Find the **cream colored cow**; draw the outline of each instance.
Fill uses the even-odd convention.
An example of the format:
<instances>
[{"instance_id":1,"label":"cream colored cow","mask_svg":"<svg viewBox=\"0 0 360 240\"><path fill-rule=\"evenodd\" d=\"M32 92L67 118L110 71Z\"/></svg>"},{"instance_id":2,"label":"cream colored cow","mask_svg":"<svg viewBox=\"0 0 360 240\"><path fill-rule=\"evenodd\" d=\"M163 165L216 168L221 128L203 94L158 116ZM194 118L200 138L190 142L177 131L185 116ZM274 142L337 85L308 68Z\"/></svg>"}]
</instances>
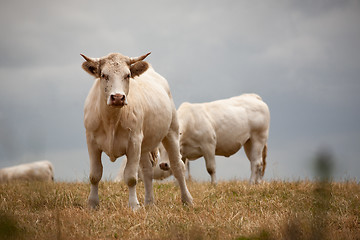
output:
<instances>
[{"instance_id":1,"label":"cream colored cow","mask_svg":"<svg viewBox=\"0 0 360 240\"><path fill-rule=\"evenodd\" d=\"M140 206L136 194L136 189L138 169L140 165L144 177L145 193L145 204L150 204L154 202L152 184L153 171L149 153L162 142L169 155L173 173L179 184L181 193L181 198L184 203L192 204L192 198L187 188L183 171L183 163L180 158L178 137L179 133L175 106L170 91L167 81L152 68L147 62L143 61L150 53L136 58L131 58L118 53L113 53L101 58L90 58L82 55L86 61L82 65L83 69L96 79L85 101L84 114L84 122L88 149L90 160L90 177L91 187L88 202L93 209L99 204L98 189L98 184L102 176L103 168L100 154L104 152L109 156L111 161L115 161L118 157L126 155L127 161L124 171L124 180L129 190L129 204L132 209L136 209Z\"/></svg>"},{"instance_id":2,"label":"cream colored cow","mask_svg":"<svg viewBox=\"0 0 360 240\"><path fill-rule=\"evenodd\" d=\"M184 103L177 109L180 127L180 147L183 161L188 163L187 160L194 160L204 156L208 173L210 174L212 183L216 183L216 174L215 155L225 156L228 157L234 154L243 146L246 154L251 163L251 172L250 183L258 183L264 175L266 165L267 141L269 131L270 117L269 110L267 106L257 94L244 94L237 97L206 103L196 104ZM155 169L169 170L167 156L161 154L159 163ZM190 171L188 173L190 178Z\"/></svg>"},{"instance_id":3,"label":"cream colored cow","mask_svg":"<svg viewBox=\"0 0 360 240\"><path fill-rule=\"evenodd\" d=\"M0 170L0 182L21 181L53 181L54 179L53 165L48 161L40 161L18 165L1 169Z\"/></svg>"},{"instance_id":4,"label":"cream colored cow","mask_svg":"<svg viewBox=\"0 0 360 240\"><path fill-rule=\"evenodd\" d=\"M194 160L203 157L205 158L206 166L208 172L211 176L211 182L216 184L216 174L215 155L228 157L234 154L243 146L246 154L251 164L251 172L250 183L258 183L264 175L266 165L267 143L270 121L270 115L268 107L262 100L261 97L255 94L244 94L239 96L211 102L198 104L183 103L177 111L180 125L180 149L183 161Z\"/></svg>"}]
</instances>

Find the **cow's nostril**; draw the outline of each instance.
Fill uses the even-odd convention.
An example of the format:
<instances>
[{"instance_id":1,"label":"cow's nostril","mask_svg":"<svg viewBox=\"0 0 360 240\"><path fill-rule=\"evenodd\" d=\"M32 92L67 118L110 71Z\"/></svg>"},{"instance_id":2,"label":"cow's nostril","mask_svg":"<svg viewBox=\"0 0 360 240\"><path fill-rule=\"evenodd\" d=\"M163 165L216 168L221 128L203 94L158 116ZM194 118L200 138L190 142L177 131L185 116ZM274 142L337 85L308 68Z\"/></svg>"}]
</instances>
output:
<instances>
[{"instance_id":1,"label":"cow's nostril","mask_svg":"<svg viewBox=\"0 0 360 240\"><path fill-rule=\"evenodd\" d=\"M117 93L113 93L115 94L110 94L109 98L108 99L108 105L117 106L122 106L127 105L127 99L125 94Z\"/></svg>"}]
</instances>

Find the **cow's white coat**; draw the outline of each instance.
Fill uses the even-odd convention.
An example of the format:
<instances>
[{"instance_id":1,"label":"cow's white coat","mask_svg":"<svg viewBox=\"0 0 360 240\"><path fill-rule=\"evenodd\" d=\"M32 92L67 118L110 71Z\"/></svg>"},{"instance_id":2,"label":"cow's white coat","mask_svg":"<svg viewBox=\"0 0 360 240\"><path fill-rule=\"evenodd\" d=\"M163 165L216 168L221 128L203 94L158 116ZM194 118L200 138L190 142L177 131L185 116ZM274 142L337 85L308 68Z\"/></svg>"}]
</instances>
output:
<instances>
[{"instance_id":1,"label":"cow's white coat","mask_svg":"<svg viewBox=\"0 0 360 240\"><path fill-rule=\"evenodd\" d=\"M267 142L269 131L270 119L270 115L268 107L257 94L244 94L239 96L212 102L195 104L187 103L183 103L177 111L179 120L180 130L180 147L183 161L195 160L201 157L205 157L206 167L209 174L210 174L212 183L216 183L216 174L215 155L225 156L228 157L234 154L243 146L246 154L251 164L251 173L250 182L255 183L259 182L264 174L266 164L267 146ZM160 161L156 168L159 169L159 165L163 162L168 162L166 155L160 157Z\"/></svg>"},{"instance_id":2,"label":"cow's white coat","mask_svg":"<svg viewBox=\"0 0 360 240\"><path fill-rule=\"evenodd\" d=\"M53 166L51 162L44 160L45 161L40 161L22 164L1 169L0 170L0 182L23 181L53 181L54 177Z\"/></svg>"},{"instance_id":3,"label":"cow's white coat","mask_svg":"<svg viewBox=\"0 0 360 240\"><path fill-rule=\"evenodd\" d=\"M102 176L103 168L101 160L101 153L105 152L113 162L120 156L126 155L127 160L124 172L124 180L129 189L129 204L131 208L137 209L139 204L136 194L137 173L140 165L144 177L145 193L145 204L153 204L153 197L152 182L153 172L149 152L156 148L161 141L168 152L174 175L179 183L182 201L186 203L192 204L192 198L187 188L183 171L183 163L180 158L178 135L178 123L176 115L176 111L167 81L160 75L147 63L142 60L149 54L136 58L131 58L118 54L109 54L108 56L98 59L94 59L83 56L86 60L83 64L83 69L96 78L85 102L84 113L84 120L90 163L90 177L91 187L88 201L91 207L95 207L99 204L98 189L98 184Z\"/></svg>"}]
</instances>

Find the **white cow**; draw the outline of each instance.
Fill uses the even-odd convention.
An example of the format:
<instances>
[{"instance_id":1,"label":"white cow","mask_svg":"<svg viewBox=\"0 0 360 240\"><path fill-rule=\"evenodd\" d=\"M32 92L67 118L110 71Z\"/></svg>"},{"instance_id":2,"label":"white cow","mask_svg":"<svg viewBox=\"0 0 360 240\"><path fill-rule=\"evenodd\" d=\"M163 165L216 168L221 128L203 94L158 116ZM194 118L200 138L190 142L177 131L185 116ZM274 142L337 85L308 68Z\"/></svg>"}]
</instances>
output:
<instances>
[{"instance_id":1,"label":"white cow","mask_svg":"<svg viewBox=\"0 0 360 240\"><path fill-rule=\"evenodd\" d=\"M211 176L212 183L216 183L216 176L215 155L225 156L228 157L234 154L243 146L246 154L251 163L251 172L250 183L258 183L264 175L266 165L267 145L267 140L269 131L270 115L268 107L257 94L244 94L243 95L227 99L206 103L197 104L183 103L177 111L180 125L180 147L183 161L195 160L201 157L205 157L206 167L208 172ZM159 167L164 170L168 169L168 162L166 155L160 157Z\"/></svg>"},{"instance_id":2,"label":"white cow","mask_svg":"<svg viewBox=\"0 0 360 240\"><path fill-rule=\"evenodd\" d=\"M172 172L169 165L169 161L167 153L162 144L160 144L160 147L151 152L151 156L153 169L153 179L158 180L162 180L167 178L172 175ZM114 182L123 182L124 180L124 170L127 162L127 158L125 157L122 162L119 169L118 173L114 180ZM144 178L141 169L139 169L138 172L138 179L142 180L142 182ZM160 156L162 156L162 159L166 160L166 162L161 162L162 166L160 169L159 160ZM185 173L185 169L183 169L184 175Z\"/></svg>"},{"instance_id":3,"label":"white cow","mask_svg":"<svg viewBox=\"0 0 360 240\"><path fill-rule=\"evenodd\" d=\"M264 175L266 165L267 143L270 121L270 115L268 107L262 100L261 97L255 94L244 94L239 96L212 102L197 104L183 103L177 111L180 125L180 147L183 161L197 159L203 156L205 158L207 171L211 176L211 182L216 184L216 176L215 155L228 157L234 154L243 146L246 154L251 164L251 172L250 183L258 183Z\"/></svg>"},{"instance_id":4,"label":"white cow","mask_svg":"<svg viewBox=\"0 0 360 240\"><path fill-rule=\"evenodd\" d=\"M90 58L82 55L86 61L82 65L83 69L96 79L85 101L84 114L84 122L88 149L90 160L90 177L91 187L88 202L90 207L94 208L99 205L98 184L102 176L103 168L101 160L101 153L104 152L109 156L111 161L115 161L119 156L127 155L127 161L124 173L124 180L129 189L129 205L134 210L140 207L136 193L137 173L140 165L144 177L145 193L145 204L153 204L153 198L152 180L153 174L149 152L156 148L161 141L169 154L173 173L179 184L181 192L181 198L184 203L192 204L192 198L187 188L183 171L183 163L180 158L179 144L178 139L179 132L175 106L170 91L167 81L152 68L147 62L143 61L150 53L136 58L130 58L118 53L113 53L101 58Z\"/></svg>"},{"instance_id":5,"label":"white cow","mask_svg":"<svg viewBox=\"0 0 360 240\"><path fill-rule=\"evenodd\" d=\"M1 169L0 170L0 182L21 181L53 181L54 179L53 166L50 161L40 161L18 165Z\"/></svg>"}]
</instances>

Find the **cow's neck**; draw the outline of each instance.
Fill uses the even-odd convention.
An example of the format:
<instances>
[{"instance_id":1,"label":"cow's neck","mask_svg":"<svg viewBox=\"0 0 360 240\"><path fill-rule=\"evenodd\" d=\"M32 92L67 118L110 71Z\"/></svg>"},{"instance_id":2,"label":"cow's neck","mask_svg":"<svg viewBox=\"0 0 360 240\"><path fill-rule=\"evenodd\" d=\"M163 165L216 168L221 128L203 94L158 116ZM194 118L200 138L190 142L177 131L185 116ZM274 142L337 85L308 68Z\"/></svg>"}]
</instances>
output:
<instances>
[{"instance_id":1,"label":"cow's neck","mask_svg":"<svg viewBox=\"0 0 360 240\"><path fill-rule=\"evenodd\" d=\"M117 126L119 123L119 119L120 115L123 110L122 108L116 108L108 106L105 102L105 104L103 103L101 107L101 117L103 121L104 122L105 122L107 126Z\"/></svg>"}]
</instances>

